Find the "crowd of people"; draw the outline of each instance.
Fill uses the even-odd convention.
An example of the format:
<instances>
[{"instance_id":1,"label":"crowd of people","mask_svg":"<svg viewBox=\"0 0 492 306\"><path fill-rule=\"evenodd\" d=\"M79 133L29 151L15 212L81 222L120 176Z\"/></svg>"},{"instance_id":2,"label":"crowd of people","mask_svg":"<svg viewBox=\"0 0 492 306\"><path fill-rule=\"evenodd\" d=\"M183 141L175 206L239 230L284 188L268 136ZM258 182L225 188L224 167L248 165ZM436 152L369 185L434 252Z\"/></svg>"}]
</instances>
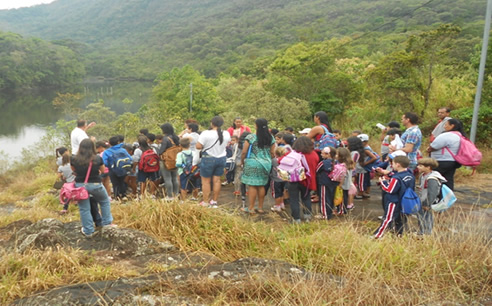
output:
<instances>
[{"instance_id":1,"label":"crowd of people","mask_svg":"<svg viewBox=\"0 0 492 306\"><path fill-rule=\"evenodd\" d=\"M184 130L177 135L171 122L160 125L161 134L155 135L142 128L135 143L127 144L123 136L115 135L107 141L97 141L86 132L93 124L80 119L71 135L71 151L65 148L57 149L59 174L66 182L75 181L77 187L84 185L91 197L78 203L83 234L90 237L98 227L114 226L111 211L111 201L123 201L148 197L158 198L162 189L164 201L196 201L198 205L217 208L222 185L234 184L234 194L242 199L244 212L251 215L265 213L264 204L266 194L270 191L275 203L271 210L280 212L289 204L293 223L298 223L316 218L328 220L335 215L343 215L355 207L354 201L370 198L371 180L375 174L383 195L383 215L380 227L374 233L374 238L380 238L390 228L402 235L406 218L401 212L401 193L407 188L415 188L415 175L422 175L419 187L423 208L418 214L421 234L431 234L433 225L431 206L438 199L440 186L445 183L453 190L455 169L461 166L453 159L460 146L460 137L448 131L457 131L464 135L461 122L450 117L449 108L440 108L438 114L440 121L432 132L430 146L425 150L431 157L424 158L421 152L422 134L418 126L418 116L410 112L403 114L400 123L393 121L381 126L381 149L379 154L370 147L368 134L356 130L346 139L342 139L342 132L332 128L325 112L319 111L313 115L314 127L302 130L297 136L291 126L282 131L270 128L266 119L259 118L255 121L254 132L237 117L228 129L223 129L224 121L219 115L211 119L209 128L199 133L199 123L191 119L186 121ZM312 202L320 204L319 214L313 215ZM64 205L62 213L67 213L68 202ZM406 129L402 134L401 125Z\"/></svg>"}]
</instances>

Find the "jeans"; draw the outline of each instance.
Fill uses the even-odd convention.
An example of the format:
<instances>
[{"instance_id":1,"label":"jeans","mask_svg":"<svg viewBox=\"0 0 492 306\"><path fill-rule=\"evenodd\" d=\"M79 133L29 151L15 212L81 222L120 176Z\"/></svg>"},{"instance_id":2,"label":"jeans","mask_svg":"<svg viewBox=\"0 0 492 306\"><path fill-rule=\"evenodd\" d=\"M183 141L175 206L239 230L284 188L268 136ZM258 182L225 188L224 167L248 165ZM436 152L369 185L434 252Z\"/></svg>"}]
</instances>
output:
<instances>
[{"instance_id":1,"label":"jeans","mask_svg":"<svg viewBox=\"0 0 492 306\"><path fill-rule=\"evenodd\" d=\"M108 225L112 223L113 219L111 212L110 204L108 195L104 186L100 183L76 183L76 187L80 187L85 186L89 194L99 203L101 211L102 217L102 225ZM84 200L80 200L78 204L81 222L82 223L83 231L86 235L91 235L94 231L94 221L91 212L91 206L89 198Z\"/></svg>"},{"instance_id":2,"label":"jeans","mask_svg":"<svg viewBox=\"0 0 492 306\"><path fill-rule=\"evenodd\" d=\"M218 158L210 156L206 154L204 154L201 161L200 168L200 172L202 177L206 178L210 178L213 176L221 176L224 174L224 170L226 163L226 157L220 157Z\"/></svg>"},{"instance_id":3,"label":"jeans","mask_svg":"<svg viewBox=\"0 0 492 306\"><path fill-rule=\"evenodd\" d=\"M178 171L177 169L173 170L169 170L165 168L163 163L161 161L161 166L160 170L163 178L166 190L166 193L167 197L174 197L178 195L180 191L179 187L178 178Z\"/></svg>"},{"instance_id":4,"label":"jeans","mask_svg":"<svg viewBox=\"0 0 492 306\"><path fill-rule=\"evenodd\" d=\"M417 213L419 228L419 234L428 235L432 234L433 222L433 214L432 209L426 210L422 209Z\"/></svg>"},{"instance_id":5,"label":"jeans","mask_svg":"<svg viewBox=\"0 0 492 306\"><path fill-rule=\"evenodd\" d=\"M292 216L294 220L300 220L300 216L301 210L300 201L302 200L305 215L312 215L311 198L309 191L307 187L298 182L289 182L288 185L289 199Z\"/></svg>"}]
</instances>

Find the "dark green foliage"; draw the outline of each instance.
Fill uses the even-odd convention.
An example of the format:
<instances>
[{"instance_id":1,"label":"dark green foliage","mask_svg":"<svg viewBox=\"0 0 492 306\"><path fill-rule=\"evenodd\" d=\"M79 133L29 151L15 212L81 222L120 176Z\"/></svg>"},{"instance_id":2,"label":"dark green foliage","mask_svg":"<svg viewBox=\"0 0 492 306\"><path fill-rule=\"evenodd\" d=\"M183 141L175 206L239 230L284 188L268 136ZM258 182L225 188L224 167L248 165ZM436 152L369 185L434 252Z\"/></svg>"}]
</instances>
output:
<instances>
[{"instance_id":1,"label":"dark green foliage","mask_svg":"<svg viewBox=\"0 0 492 306\"><path fill-rule=\"evenodd\" d=\"M490 144L492 136L492 107L486 105L482 105L479 110L477 130L476 138L476 142L481 144L488 143ZM464 131L468 134L465 136L470 137L471 126L473 114L473 106L455 110L452 113L453 117L463 121Z\"/></svg>"}]
</instances>

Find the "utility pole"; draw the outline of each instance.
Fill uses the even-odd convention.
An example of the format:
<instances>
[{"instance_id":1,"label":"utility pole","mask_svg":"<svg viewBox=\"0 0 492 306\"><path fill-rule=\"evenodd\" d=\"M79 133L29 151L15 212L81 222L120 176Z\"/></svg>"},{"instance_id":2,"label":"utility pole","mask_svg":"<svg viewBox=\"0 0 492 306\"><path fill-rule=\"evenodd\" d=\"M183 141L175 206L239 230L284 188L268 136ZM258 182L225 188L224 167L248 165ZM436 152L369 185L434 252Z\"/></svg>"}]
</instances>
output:
<instances>
[{"instance_id":1,"label":"utility pole","mask_svg":"<svg viewBox=\"0 0 492 306\"><path fill-rule=\"evenodd\" d=\"M192 108L193 94L193 86L191 82L190 85L190 99L189 110L190 114L192 112ZM488 0L491 1L492 1L492 0Z\"/></svg>"},{"instance_id":2,"label":"utility pole","mask_svg":"<svg viewBox=\"0 0 492 306\"><path fill-rule=\"evenodd\" d=\"M485 68L488 46L490 30L491 25L492 5L492 0L487 0L486 17L484 30L482 47L481 56L477 86L475 98L473 115L470 136L470 140L475 143L477 129L479 108L480 108L481 95L482 91Z\"/></svg>"}]
</instances>

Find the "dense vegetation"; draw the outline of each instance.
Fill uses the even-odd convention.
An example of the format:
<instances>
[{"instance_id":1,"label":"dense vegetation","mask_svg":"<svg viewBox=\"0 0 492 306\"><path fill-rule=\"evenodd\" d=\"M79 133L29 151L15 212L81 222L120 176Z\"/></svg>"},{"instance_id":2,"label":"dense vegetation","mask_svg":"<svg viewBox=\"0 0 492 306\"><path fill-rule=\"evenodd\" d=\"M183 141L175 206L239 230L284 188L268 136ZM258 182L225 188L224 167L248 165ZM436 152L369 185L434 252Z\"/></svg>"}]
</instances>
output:
<instances>
[{"instance_id":1,"label":"dense vegetation","mask_svg":"<svg viewBox=\"0 0 492 306\"><path fill-rule=\"evenodd\" d=\"M0 90L14 90L19 88L34 87L61 86L71 84L80 80L85 73L84 67L73 51L66 47L43 41L39 39L31 38L24 38L17 34L0 32Z\"/></svg>"}]
</instances>

